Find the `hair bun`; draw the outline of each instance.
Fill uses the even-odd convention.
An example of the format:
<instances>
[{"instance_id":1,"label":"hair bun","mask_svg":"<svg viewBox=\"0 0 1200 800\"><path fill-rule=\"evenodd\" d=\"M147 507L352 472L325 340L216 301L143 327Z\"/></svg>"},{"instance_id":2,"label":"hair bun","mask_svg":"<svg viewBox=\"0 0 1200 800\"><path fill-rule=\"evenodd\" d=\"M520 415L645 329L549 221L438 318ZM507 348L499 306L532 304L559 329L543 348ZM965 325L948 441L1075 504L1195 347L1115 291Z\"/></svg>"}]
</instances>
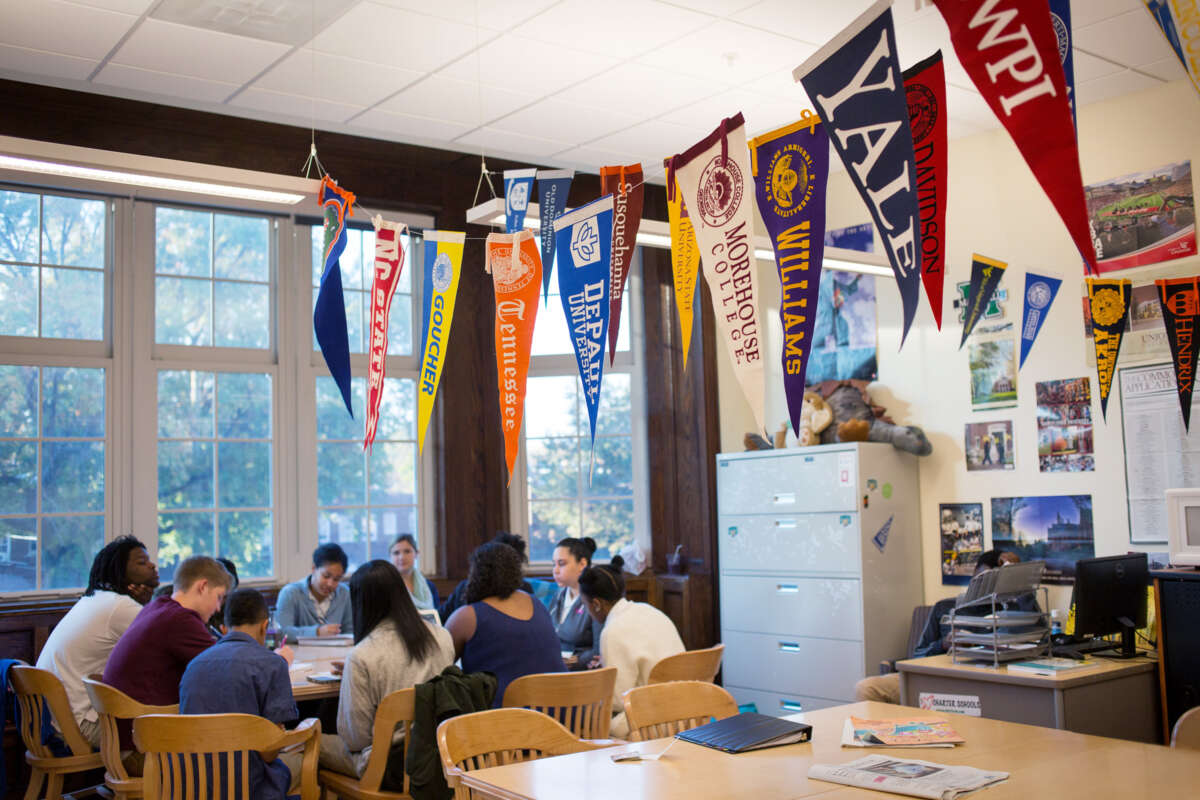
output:
<instances>
[{"instance_id":1,"label":"hair bun","mask_svg":"<svg viewBox=\"0 0 1200 800\"><path fill-rule=\"evenodd\" d=\"M609 566L619 571L624 565L624 559L619 555L615 555L611 558Z\"/></svg>"},{"instance_id":2,"label":"hair bun","mask_svg":"<svg viewBox=\"0 0 1200 800\"><path fill-rule=\"evenodd\" d=\"M584 545L590 557L596 551L597 547L596 543L592 537L583 537L581 541Z\"/></svg>"}]
</instances>

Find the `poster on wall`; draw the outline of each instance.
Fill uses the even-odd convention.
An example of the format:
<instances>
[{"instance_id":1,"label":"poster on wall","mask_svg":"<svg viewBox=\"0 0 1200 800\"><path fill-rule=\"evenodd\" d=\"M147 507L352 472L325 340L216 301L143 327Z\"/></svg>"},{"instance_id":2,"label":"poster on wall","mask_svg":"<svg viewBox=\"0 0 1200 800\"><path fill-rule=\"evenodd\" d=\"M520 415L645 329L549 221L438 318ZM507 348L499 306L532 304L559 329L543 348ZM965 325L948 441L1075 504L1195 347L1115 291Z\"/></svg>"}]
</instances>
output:
<instances>
[{"instance_id":1,"label":"poster on wall","mask_svg":"<svg viewBox=\"0 0 1200 800\"><path fill-rule=\"evenodd\" d=\"M979 556L983 551L983 512L981 503L944 503L939 506L942 585L965 585L969 583Z\"/></svg>"},{"instance_id":2,"label":"poster on wall","mask_svg":"<svg viewBox=\"0 0 1200 800\"><path fill-rule=\"evenodd\" d=\"M874 227L872 223L868 222L862 224L827 230L824 239L824 244L829 247L833 247L869 253L874 253Z\"/></svg>"},{"instance_id":3,"label":"poster on wall","mask_svg":"<svg viewBox=\"0 0 1200 800\"><path fill-rule=\"evenodd\" d=\"M825 380L859 379L869 381L877 379L876 306L875 277L864 274L827 270L821 280L812 345L806 375L806 384L812 385Z\"/></svg>"},{"instance_id":4,"label":"poster on wall","mask_svg":"<svg viewBox=\"0 0 1200 800\"><path fill-rule=\"evenodd\" d=\"M1036 410L1037 416L1039 472L1077 472L1094 471L1093 429L1091 413L1090 378L1083 377L1073 379L1039 382L1035 384Z\"/></svg>"},{"instance_id":5,"label":"poster on wall","mask_svg":"<svg viewBox=\"0 0 1200 800\"><path fill-rule=\"evenodd\" d=\"M1024 497L998 497L991 500L992 522L992 546L997 549L1013 552L1023 561L1042 560L1046 562L1042 583L1054 585L1066 585L1074 583L1075 563L1078 559L1094 557L1093 508L1091 495L1057 495Z\"/></svg>"},{"instance_id":6,"label":"poster on wall","mask_svg":"<svg viewBox=\"0 0 1200 800\"><path fill-rule=\"evenodd\" d=\"M965 457L968 471L1014 470L1014 447L1013 424L1010 419L990 422L965 424Z\"/></svg>"},{"instance_id":7,"label":"poster on wall","mask_svg":"<svg viewBox=\"0 0 1200 800\"><path fill-rule=\"evenodd\" d=\"M1100 274L1196 255L1194 194L1190 161L1183 161L1085 186L1086 203Z\"/></svg>"},{"instance_id":8,"label":"poster on wall","mask_svg":"<svg viewBox=\"0 0 1200 800\"><path fill-rule=\"evenodd\" d=\"M1017 406L1017 365L1015 341L1010 324L1005 331L987 336L978 335L972 338L968 346L971 392L972 411Z\"/></svg>"},{"instance_id":9,"label":"poster on wall","mask_svg":"<svg viewBox=\"0 0 1200 800\"><path fill-rule=\"evenodd\" d=\"M1185 432L1180 411L1175 373L1171 363L1119 369L1122 426L1125 451L1125 466L1131 543L1165 542L1167 537L1165 490L1169 488L1186 488L1200 485L1200 432ZM1200 419L1196 411L1200 395L1192 395L1192 418Z\"/></svg>"}]
</instances>

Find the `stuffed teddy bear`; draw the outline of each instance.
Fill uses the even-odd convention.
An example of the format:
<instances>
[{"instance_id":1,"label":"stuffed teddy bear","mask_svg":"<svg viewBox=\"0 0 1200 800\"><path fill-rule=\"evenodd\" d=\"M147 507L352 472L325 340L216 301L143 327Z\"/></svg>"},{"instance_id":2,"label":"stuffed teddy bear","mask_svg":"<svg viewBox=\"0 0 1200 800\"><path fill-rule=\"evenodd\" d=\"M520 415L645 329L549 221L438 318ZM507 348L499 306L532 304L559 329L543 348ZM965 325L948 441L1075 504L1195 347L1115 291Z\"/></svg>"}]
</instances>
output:
<instances>
[{"instance_id":1,"label":"stuffed teddy bear","mask_svg":"<svg viewBox=\"0 0 1200 800\"><path fill-rule=\"evenodd\" d=\"M820 444L820 435L832 422L834 418L834 411L818 392L806 391L804 395L800 420L800 429L798 433L798 446L805 446Z\"/></svg>"}]
</instances>

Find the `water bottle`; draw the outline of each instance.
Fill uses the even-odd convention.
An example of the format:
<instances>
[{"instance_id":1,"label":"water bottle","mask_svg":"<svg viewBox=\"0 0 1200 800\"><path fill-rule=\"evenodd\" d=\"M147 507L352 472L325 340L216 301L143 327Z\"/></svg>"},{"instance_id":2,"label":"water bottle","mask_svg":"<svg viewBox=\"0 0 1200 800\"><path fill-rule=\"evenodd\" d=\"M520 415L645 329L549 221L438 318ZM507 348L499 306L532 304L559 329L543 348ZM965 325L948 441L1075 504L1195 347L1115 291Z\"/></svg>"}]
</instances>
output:
<instances>
[{"instance_id":1,"label":"water bottle","mask_svg":"<svg viewBox=\"0 0 1200 800\"><path fill-rule=\"evenodd\" d=\"M273 651L283 644L276 618L276 608L271 606L268 610L269 615L265 637L265 645L268 649Z\"/></svg>"},{"instance_id":2,"label":"water bottle","mask_svg":"<svg viewBox=\"0 0 1200 800\"><path fill-rule=\"evenodd\" d=\"M1051 620L1050 625L1050 632L1052 637L1062 636L1063 632L1063 625L1060 617L1060 613L1058 609L1052 609L1050 613Z\"/></svg>"}]
</instances>

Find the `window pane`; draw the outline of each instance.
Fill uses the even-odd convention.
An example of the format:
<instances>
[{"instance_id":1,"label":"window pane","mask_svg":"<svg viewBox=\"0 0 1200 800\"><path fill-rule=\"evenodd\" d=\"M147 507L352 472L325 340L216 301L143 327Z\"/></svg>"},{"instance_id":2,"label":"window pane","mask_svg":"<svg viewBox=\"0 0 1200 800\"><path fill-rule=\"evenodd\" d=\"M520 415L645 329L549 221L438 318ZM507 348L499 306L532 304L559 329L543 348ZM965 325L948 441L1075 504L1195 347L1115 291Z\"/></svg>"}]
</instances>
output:
<instances>
[{"instance_id":1,"label":"window pane","mask_svg":"<svg viewBox=\"0 0 1200 800\"><path fill-rule=\"evenodd\" d=\"M414 327L411 295L397 293L394 296L390 311L388 331L388 355L413 355L413 331ZM368 304L367 310L368 318L367 324L369 329L370 323L369 319L370 309Z\"/></svg>"},{"instance_id":2,"label":"window pane","mask_svg":"<svg viewBox=\"0 0 1200 800\"><path fill-rule=\"evenodd\" d=\"M105 433L105 369L44 367L42 371L44 396L43 403L43 435L49 437L103 437Z\"/></svg>"},{"instance_id":3,"label":"window pane","mask_svg":"<svg viewBox=\"0 0 1200 800\"><path fill-rule=\"evenodd\" d=\"M271 446L267 442L219 442L218 447L218 463L219 505L223 507L269 507L271 503Z\"/></svg>"},{"instance_id":4,"label":"window pane","mask_svg":"<svg viewBox=\"0 0 1200 800\"><path fill-rule=\"evenodd\" d=\"M354 510L323 510L318 513L318 539L320 543L332 542L340 544L347 555L349 564L348 572L352 572L355 567L367 560L366 537L366 513L360 509Z\"/></svg>"},{"instance_id":5,"label":"window pane","mask_svg":"<svg viewBox=\"0 0 1200 800\"><path fill-rule=\"evenodd\" d=\"M273 547L272 516L270 512L237 511L218 514L218 554L235 562L240 579L268 577L272 574L272 555Z\"/></svg>"},{"instance_id":6,"label":"window pane","mask_svg":"<svg viewBox=\"0 0 1200 800\"><path fill-rule=\"evenodd\" d=\"M171 438L204 437L210 439L213 435L213 401L214 381L212 373L189 371L160 371L158 378L158 431L160 437Z\"/></svg>"},{"instance_id":7,"label":"window pane","mask_svg":"<svg viewBox=\"0 0 1200 800\"><path fill-rule=\"evenodd\" d=\"M266 218L215 214L214 219L215 234L214 271L215 277L265 282L269 281L269 251L268 246L269 222Z\"/></svg>"},{"instance_id":8,"label":"window pane","mask_svg":"<svg viewBox=\"0 0 1200 800\"><path fill-rule=\"evenodd\" d=\"M29 366L0 365L0 437L33 437L37 435L37 412L38 368Z\"/></svg>"},{"instance_id":9,"label":"window pane","mask_svg":"<svg viewBox=\"0 0 1200 800\"><path fill-rule=\"evenodd\" d=\"M318 484L318 506L340 505L362 505L365 501L364 482L364 458L360 441L345 443L319 443L317 450Z\"/></svg>"},{"instance_id":10,"label":"window pane","mask_svg":"<svg viewBox=\"0 0 1200 800\"><path fill-rule=\"evenodd\" d=\"M574 435L580 431L578 416L576 408L576 387L579 381L578 376L553 376L549 377L530 377L527 384L526 403L524 422L527 437L540 437Z\"/></svg>"},{"instance_id":11,"label":"window pane","mask_svg":"<svg viewBox=\"0 0 1200 800\"><path fill-rule=\"evenodd\" d=\"M418 538L416 509L412 507L401 507L399 508L375 508L370 513L370 531L371 537L369 545L370 558L389 558L388 551L392 543L399 534L406 533ZM420 568L420 561L418 557L417 567Z\"/></svg>"},{"instance_id":12,"label":"window pane","mask_svg":"<svg viewBox=\"0 0 1200 800\"><path fill-rule=\"evenodd\" d=\"M384 390L380 406L380 416L376 431L376 441L390 440L416 440L416 415L415 380L385 377ZM359 436L363 435L360 427Z\"/></svg>"},{"instance_id":13,"label":"window pane","mask_svg":"<svg viewBox=\"0 0 1200 800\"><path fill-rule=\"evenodd\" d=\"M39 194L8 191L0 191L0 259L38 264L39 237Z\"/></svg>"},{"instance_id":14,"label":"window pane","mask_svg":"<svg viewBox=\"0 0 1200 800\"><path fill-rule=\"evenodd\" d=\"M339 259L342 274L343 288L347 290L369 288L371 282L364 283L363 231L351 228L347 230L347 242L344 250ZM373 248L374 235L369 233L368 237ZM371 257L373 260L373 249Z\"/></svg>"},{"instance_id":15,"label":"window pane","mask_svg":"<svg viewBox=\"0 0 1200 800\"><path fill-rule=\"evenodd\" d=\"M156 209L156 273L202 277L211 277L212 214L208 212L160 207Z\"/></svg>"},{"instance_id":16,"label":"window pane","mask_svg":"<svg viewBox=\"0 0 1200 800\"><path fill-rule=\"evenodd\" d=\"M564 537L580 537L579 509L577 503L565 501L552 501L548 502L529 502L530 519L529 530L530 534L529 541L530 548L529 557L531 561L550 561L556 543Z\"/></svg>"},{"instance_id":17,"label":"window pane","mask_svg":"<svg viewBox=\"0 0 1200 800\"><path fill-rule=\"evenodd\" d=\"M412 443L375 443L369 457L370 483L368 500L371 505L390 504L404 504L416 502L415 490L416 446Z\"/></svg>"},{"instance_id":18,"label":"window pane","mask_svg":"<svg viewBox=\"0 0 1200 800\"><path fill-rule=\"evenodd\" d=\"M575 437L541 439L526 439L527 484L529 497L534 500L577 497L578 491L579 462L577 441Z\"/></svg>"},{"instance_id":19,"label":"window pane","mask_svg":"<svg viewBox=\"0 0 1200 800\"><path fill-rule=\"evenodd\" d=\"M0 335L13 336L37 336L38 269L34 267L0 264ZM0 225L4 220L0 218Z\"/></svg>"},{"instance_id":20,"label":"window pane","mask_svg":"<svg viewBox=\"0 0 1200 800\"><path fill-rule=\"evenodd\" d=\"M224 438L271 438L272 424L272 391L270 375L247 373L222 373L217 375L218 400L217 435Z\"/></svg>"},{"instance_id":21,"label":"window pane","mask_svg":"<svg viewBox=\"0 0 1200 800\"><path fill-rule=\"evenodd\" d=\"M43 557L42 562L42 589L86 587L93 555L102 548L104 543L104 517L99 514L86 516L46 517L42 522Z\"/></svg>"},{"instance_id":22,"label":"window pane","mask_svg":"<svg viewBox=\"0 0 1200 800\"><path fill-rule=\"evenodd\" d=\"M42 264L48 264L103 268L105 264L105 201L47 195L43 199L43 223Z\"/></svg>"},{"instance_id":23,"label":"window pane","mask_svg":"<svg viewBox=\"0 0 1200 800\"><path fill-rule=\"evenodd\" d=\"M37 513L37 445L31 442L8 442L0 441L0 474L3 478L0 482L0 509L5 513Z\"/></svg>"},{"instance_id":24,"label":"window pane","mask_svg":"<svg viewBox=\"0 0 1200 800\"><path fill-rule=\"evenodd\" d=\"M159 514L159 547L157 564L161 582L165 583L173 581L175 569L182 560L192 555L199 554L213 555L214 549L214 521L212 512Z\"/></svg>"},{"instance_id":25,"label":"window pane","mask_svg":"<svg viewBox=\"0 0 1200 800\"><path fill-rule=\"evenodd\" d=\"M597 421L597 435L606 434L631 434L631 418L632 414L631 395L631 377L629 373L610 373L603 376L599 410ZM580 410L583 417L583 434L587 433L587 411L585 407Z\"/></svg>"},{"instance_id":26,"label":"window pane","mask_svg":"<svg viewBox=\"0 0 1200 800\"><path fill-rule=\"evenodd\" d=\"M43 268L42 273L42 337L94 340L102 340L104 335L104 275L103 271Z\"/></svg>"},{"instance_id":27,"label":"window pane","mask_svg":"<svg viewBox=\"0 0 1200 800\"><path fill-rule=\"evenodd\" d=\"M597 437L594 450L594 461L591 470L591 480L589 485L586 477L589 469L589 441L585 438L580 440L581 462L584 475L584 495L589 496L632 496L632 470L631 437Z\"/></svg>"},{"instance_id":28,"label":"window pane","mask_svg":"<svg viewBox=\"0 0 1200 800\"><path fill-rule=\"evenodd\" d=\"M213 446L211 442L160 442L158 444L158 504L160 509L211 508L214 500L213 479Z\"/></svg>"},{"instance_id":29,"label":"window pane","mask_svg":"<svg viewBox=\"0 0 1200 800\"><path fill-rule=\"evenodd\" d=\"M28 590L36 589L36 567L37 551L36 518L0 518L0 592Z\"/></svg>"},{"instance_id":30,"label":"window pane","mask_svg":"<svg viewBox=\"0 0 1200 800\"><path fill-rule=\"evenodd\" d=\"M168 278L157 278L155 284L155 330L156 342L161 344L212 345L210 326L211 284L203 280Z\"/></svg>"},{"instance_id":31,"label":"window pane","mask_svg":"<svg viewBox=\"0 0 1200 800\"><path fill-rule=\"evenodd\" d=\"M369 324L366 318L369 313L369 303L368 294L360 291L345 290L343 295L347 325L347 332L350 352L355 353L366 352L363 334Z\"/></svg>"},{"instance_id":32,"label":"window pane","mask_svg":"<svg viewBox=\"0 0 1200 800\"><path fill-rule=\"evenodd\" d=\"M591 536L597 542L596 561L607 561L624 546L633 540L634 525L632 500L626 501L592 501L583 503L584 536Z\"/></svg>"},{"instance_id":33,"label":"window pane","mask_svg":"<svg viewBox=\"0 0 1200 800\"><path fill-rule=\"evenodd\" d=\"M104 442L50 442L42 443L42 512L57 512L104 511Z\"/></svg>"},{"instance_id":34,"label":"window pane","mask_svg":"<svg viewBox=\"0 0 1200 800\"><path fill-rule=\"evenodd\" d=\"M317 424L318 439L325 440L337 439L352 440L357 439L361 441L364 430L363 425L364 405L363 394L366 380L359 378L351 380L351 397L354 414L353 419L347 413L342 396L334 380L327 376L321 376L316 379ZM385 403L387 394L385 390Z\"/></svg>"},{"instance_id":35,"label":"window pane","mask_svg":"<svg viewBox=\"0 0 1200 800\"><path fill-rule=\"evenodd\" d=\"M270 325L269 286L260 285L214 281L213 290L215 309L213 345L229 347L266 348L270 343Z\"/></svg>"},{"instance_id":36,"label":"window pane","mask_svg":"<svg viewBox=\"0 0 1200 800\"><path fill-rule=\"evenodd\" d=\"M318 288L323 271L323 228L320 224L311 227L311 254L312 276L312 285Z\"/></svg>"}]
</instances>

